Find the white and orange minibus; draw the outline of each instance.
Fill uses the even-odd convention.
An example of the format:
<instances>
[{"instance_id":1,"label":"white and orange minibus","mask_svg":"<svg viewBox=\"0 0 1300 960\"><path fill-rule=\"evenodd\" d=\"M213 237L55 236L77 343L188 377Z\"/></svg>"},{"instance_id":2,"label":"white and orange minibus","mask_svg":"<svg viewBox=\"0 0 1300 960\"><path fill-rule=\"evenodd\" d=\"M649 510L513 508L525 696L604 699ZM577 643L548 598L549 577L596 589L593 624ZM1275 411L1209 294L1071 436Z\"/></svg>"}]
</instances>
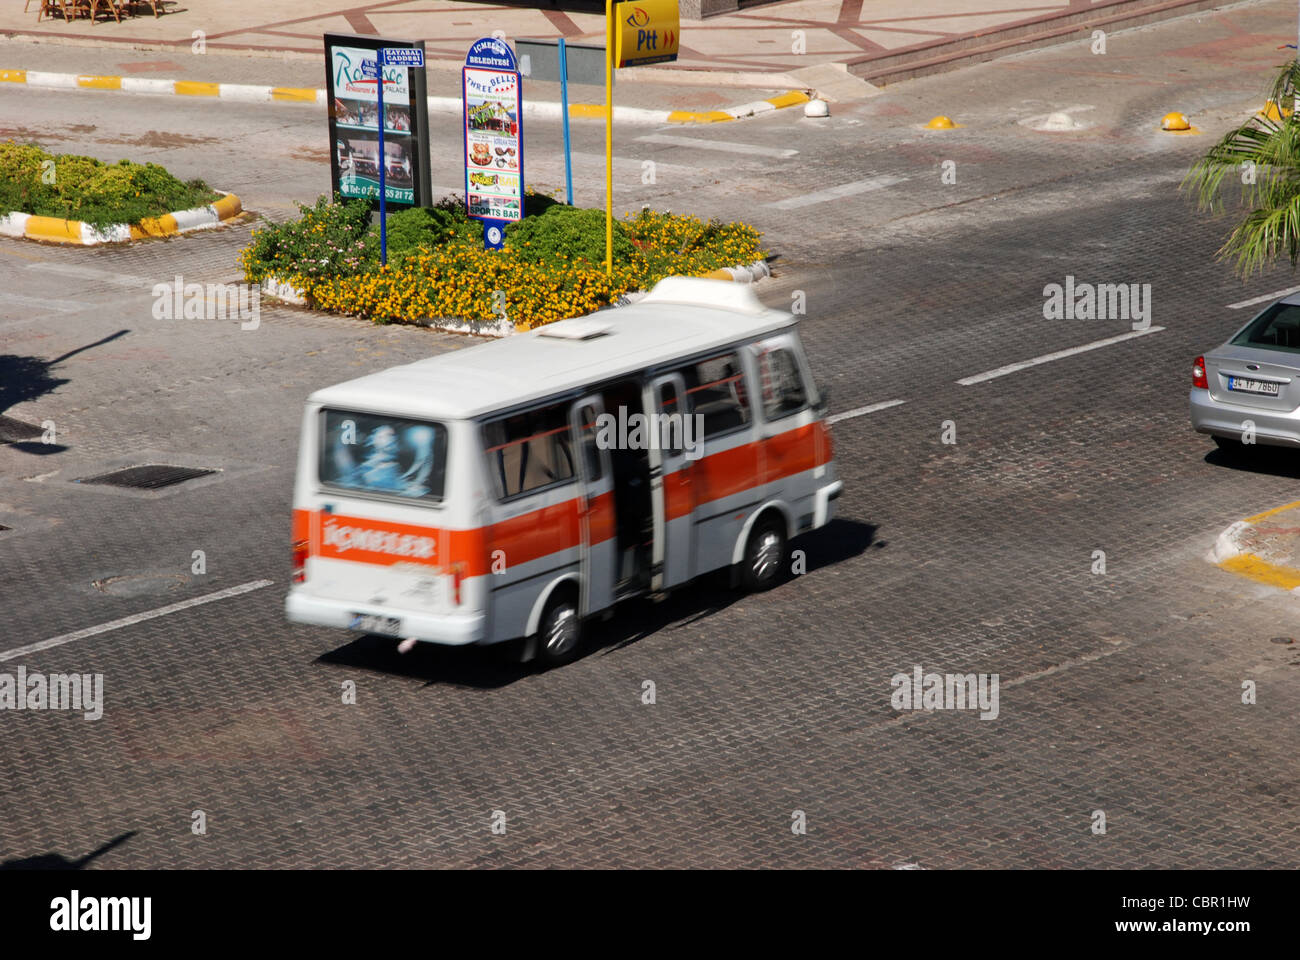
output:
<instances>
[{"instance_id":1,"label":"white and orange minibus","mask_svg":"<svg viewBox=\"0 0 1300 960\"><path fill-rule=\"evenodd\" d=\"M306 403L294 490L293 581L285 606L290 621L399 637L405 650L415 641L460 645L522 640L522 657L557 665L578 653L583 622L633 596L663 593L725 566L749 589L766 589L784 576L790 538L827 524L843 485L836 477L824 395L812 378L793 316L762 306L748 286L704 279L668 278L636 303L393 368L318 391Z\"/></svg>"}]
</instances>

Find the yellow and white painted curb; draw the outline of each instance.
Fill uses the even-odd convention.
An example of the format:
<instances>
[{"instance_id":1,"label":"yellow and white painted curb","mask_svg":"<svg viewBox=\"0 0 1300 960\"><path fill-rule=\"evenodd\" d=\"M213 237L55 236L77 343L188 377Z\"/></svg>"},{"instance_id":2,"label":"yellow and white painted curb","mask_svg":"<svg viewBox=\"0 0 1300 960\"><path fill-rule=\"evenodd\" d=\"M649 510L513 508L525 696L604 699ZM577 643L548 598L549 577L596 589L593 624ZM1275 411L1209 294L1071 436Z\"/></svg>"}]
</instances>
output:
<instances>
[{"instance_id":1,"label":"yellow and white painted curb","mask_svg":"<svg viewBox=\"0 0 1300 960\"><path fill-rule=\"evenodd\" d=\"M0 217L0 236L31 239L38 241L79 245L94 245L174 235L190 231L214 227L240 214L242 210L241 201L235 194L227 193L210 205L166 214L155 218L147 218L135 224L113 224L101 230L87 223L21 213L11 213Z\"/></svg>"},{"instance_id":2,"label":"yellow and white painted curb","mask_svg":"<svg viewBox=\"0 0 1300 960\"><path fill-rule=\"evenodd\" d=\"M104 75L85 75L23 70L0 70L0 83L24 84L31 87L72 90L79 89L206 98L247 103L282 102L327 105L328 97L325 89L301 88ZM722 110L703 111L659 110L614 105L614 118L625 123L662 124L714 123L741 119L808 102L809 93L792 90L783 94ZM544 119L559 119L563 111L559 102L525 100L524 115ZM458 97L431 97L427 98L430 111L460 114L463 101ZM600 104L569 104L570 118L604 119L605 107Z\"/></svg>"},{"instance_id":3,"label":"yellow and white painted curb","mask_svg":"<svg viewBox=\"0 0 1300 960\"><path fill-rule=\"evenodd\" d=\"M325 90L310 88L297 88L189 81L109 75L84 75L22 70L0 70L0 82L23 84L32 87L64 89L117 90L124 92L144 94L207 97L244 102L263 102L280 101L287 102L326 103Z\"/></svg>"},{"instance_id":4,"label":"yellow and white painted curb","mask_svg":"<svg viewBox=\"0 0 1300 960\"><path fill-rule=\"evenodd\" d=\"M1257 529L1263 521L1293 510L1300 510L1300 500L1262 512L1233 523L1219 535L1207 559L1220 568L1258 583L1300 594L1300 570L1284 562L1287 558L1272 555L1258 545ZM1296 534L1300 534L1300 513L1298 513Z\"/></svg>"}]
</instances>

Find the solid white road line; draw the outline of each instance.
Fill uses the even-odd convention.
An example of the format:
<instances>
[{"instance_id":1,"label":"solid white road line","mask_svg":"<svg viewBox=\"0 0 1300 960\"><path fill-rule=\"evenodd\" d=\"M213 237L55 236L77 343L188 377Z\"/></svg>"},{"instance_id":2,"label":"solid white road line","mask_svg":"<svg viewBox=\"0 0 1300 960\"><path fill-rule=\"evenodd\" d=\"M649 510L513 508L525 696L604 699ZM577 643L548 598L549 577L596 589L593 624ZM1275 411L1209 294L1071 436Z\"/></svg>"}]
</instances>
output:
<instances>
[{"instance_id":1,"label":"solid white road line","mask_svg":"<svg viewBox=\"0 0 1300 960\"><path fill-rule=\"evenodd\" d=\"M799 150L774 148L751 144L701 140L696 138L663 134L649 134L634 138L639 141L656 143L718 151L778 158L789 158L798 154Z\"/></svg>"},{"instance_id":2,"label":"solid white road line","mask_svg":"<svg viewBox=\"0 0 1300 960\"><path fill-rule=\"evenodd\" d=\"M889 175L883 175L841 185L767 204L765 206L776 209L787 210L825 202L861 193L885 188L904 181L909 178Z\"/></svg>"},{"instance_id":3,"label":"solid white road line","mask_svg":"<svg viewBox=\"0 0 1300 960\"><path fill-rule=\"evenodd\" d=\"M904 404L906 400L896 399L898 400L885 401L840 413L827 418L827 424L833 424L845 420L857 417Z\"/></svg>"},{"instance_id":4,"label":"solid white road line","mask_svg":"<svg viewBox=\"0 0 1300 960\"><path fill-rule=\"evenodd\" d=\"M183 610L250 592L274 584L272 580L257 580L226 589L106 623L9 650L0 652L0 662L6 661L135 624Z\"/></svg>"},{"instance_id":5,"label":"solid white road line","mask_svg":"<svg viewBox=\"0 0 1300 960\"><path fill-rule=\"evenodd\" d=\"M1292 287L1239 302L1233 304L1227 305L1227 309L1240 309L1249 306L1267 301L1271 301L1296 292L1300 292L1300 286Z\"/></svg>"},{"instance_id":6,"label":"solid white road line","mask_svg":"<svg viewBox=\"0 0 1300 960\"><path fill-rule=\"evenodd\" d=\"M958 384L965 386L973 385L1041 364L1053 361L1164 330L1163 327L1156 326L1140 331L1134 331L1019 362L958 380Z\"/></svg>"}]
</instances>

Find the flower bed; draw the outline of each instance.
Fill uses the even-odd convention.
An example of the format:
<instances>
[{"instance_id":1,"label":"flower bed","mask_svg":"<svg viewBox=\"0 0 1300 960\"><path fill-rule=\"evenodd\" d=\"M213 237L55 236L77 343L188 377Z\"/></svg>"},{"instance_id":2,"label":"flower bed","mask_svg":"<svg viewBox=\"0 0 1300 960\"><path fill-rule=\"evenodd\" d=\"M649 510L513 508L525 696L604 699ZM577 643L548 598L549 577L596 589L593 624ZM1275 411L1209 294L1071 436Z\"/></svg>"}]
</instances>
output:
<instances>
[{"instance_id":1,"label":"flower bed","mask_svg":"<svg viewBox=\"0 0 1300 960\"><path fill-rule=\"evenodd\" d=\"M34 145L0 142L0 216L15 213L77 221L102 229L119 224L133 224L173 212L211 205L223 195L198 180L183 182L155 163L140 164L125 160L112 165L84 156L51 154Z\"/></svg>"},{"instance_id":2,"label":"flower bed","mask_svg":"<svg viewBox=\"0 0 1300 960\"><path fill-rule=\"evenodd\" d=\"M389 266L379 266L379 237L364 202L331 202L322 196L313 207L301 206L299 219L257 230L239 259L249 282L259 283L271 277L301 290L312 307L359 316L378 322L424 323L453 320L471 325L494 324L505 317L518 330L590 312L612 302L629 290L646 289L667 275L698 275L763 259L758 232L744 224L707 223L694 217L647 211L616 221L613 276L604 270L605 226L603 211L574 208L537 194L527 196L524 219L507 227L505 250L484 251L481 224L466 217L459 199L450 196L431 209L411 209L390 216L388 224Z\"/></svg>"}]
</instances>

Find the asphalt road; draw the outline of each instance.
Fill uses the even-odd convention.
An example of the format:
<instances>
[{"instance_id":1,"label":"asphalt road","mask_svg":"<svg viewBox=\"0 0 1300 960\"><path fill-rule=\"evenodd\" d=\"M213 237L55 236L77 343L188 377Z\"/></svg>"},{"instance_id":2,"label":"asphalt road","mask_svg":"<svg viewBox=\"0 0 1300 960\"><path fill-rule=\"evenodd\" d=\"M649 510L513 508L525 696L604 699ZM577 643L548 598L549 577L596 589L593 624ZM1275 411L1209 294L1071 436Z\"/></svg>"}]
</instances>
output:
<instances>
[{"instance_id":1,"label":"asphalt road","mask_svg":"<svg viewBox=\"0 0 1300 960\"><path fill-rule=\"evenodd\" d=\"M777 274L757 289L774 306L807 299L803 336L838 415L897 399L905 402L835 423L836 454L847 489L834 525L801 541L809 571L769 594L743 598L711 580L602 624L586 657L566 668L537 675L478 650L394 652L391 642L287 625L280 612L289 570L289 500L300 405L312 388L467 343L465 338L264 306L257 331L230 321L155 321L149 291L154 282L231 280L249 224L125 249L68 250L0 240L0 414L30 423L54 420L58 444L0 444L0 648L0 668L104 674L104 717L0 712L0 862L81 858L124 836L89 867L438 866L1296 867L1296 644L1296 599L1213 568L1203 556L1228 523L1296 498L1297 458L1225 459L1186 425L1190 362L1246 318L1228 305L1300 283L1287 268L1242 283L1212 259L1227 226L1195 211L1176 191L1182 172L1215 133L1257 101L1276 56L1268 13L1252 7L1236 18L1177 21L1113 36L1106 58L1059 48L901 86L817 123L791 112L707 129L632 129L619 136L618 201L751 221L766 232ZM279 218L328 187L322 117L303 107L0 91L0 137L33 136L61 150L154 160L241 194L248 209ZM959 379L1130 332L1126 320L1044 320L1044 286L1079 282L1151 284L1151 332L967 386ZM1000 676L999 716L892 710L890 677L914 668ZM71 481L142 461L220 469L160 494L130 494ZM266 580L272 584L25 654L18 648ZM580 202L595 202L599 126L579 127ZM1090 127L1064 136L1041 133L1020 122L1065 106ZM1160 135L1152 124L1171 108L1193 112L1203 137ZM559 183L559 161L533 145L534 183ZM966 125L938 135L918 125L942 110ZM808 834L791 834L793 811L806 813ZM205 551L207 573L191 573L192 551ZM657 703L640 702L645 679L656 682ZM1257 703L1240 702L1245 680L1257 684ZM943 161L956 162L957 183L942 183Z\"/></svg>"}]
</instances>

